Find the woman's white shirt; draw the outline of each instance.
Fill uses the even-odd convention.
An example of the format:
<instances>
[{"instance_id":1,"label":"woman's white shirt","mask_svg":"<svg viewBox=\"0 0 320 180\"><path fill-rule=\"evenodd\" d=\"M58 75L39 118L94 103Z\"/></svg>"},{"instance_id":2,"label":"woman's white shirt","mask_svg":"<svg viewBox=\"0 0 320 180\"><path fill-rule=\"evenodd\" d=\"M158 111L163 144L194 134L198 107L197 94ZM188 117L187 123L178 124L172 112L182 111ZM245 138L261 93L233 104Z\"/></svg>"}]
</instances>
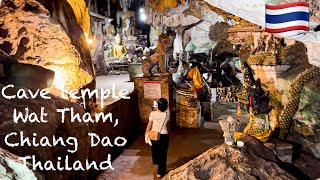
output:
<instances>
[{"instance_id":1,"label":"woman's white shirt","mask_svg":"<svg viewBox=\"0 0 320 180\"><path fill-rule=\"evenodd\" d=\"M150 130L160 132L160 134L168 134L167 126L168 120L169 122L169 116L170 118L169 112L152 111L149 116L149 121L152 121L152 129ZM160 128L162 127L162 129ZM161 129L161 132L160 130Z\"/></svg>"}]
</instances>

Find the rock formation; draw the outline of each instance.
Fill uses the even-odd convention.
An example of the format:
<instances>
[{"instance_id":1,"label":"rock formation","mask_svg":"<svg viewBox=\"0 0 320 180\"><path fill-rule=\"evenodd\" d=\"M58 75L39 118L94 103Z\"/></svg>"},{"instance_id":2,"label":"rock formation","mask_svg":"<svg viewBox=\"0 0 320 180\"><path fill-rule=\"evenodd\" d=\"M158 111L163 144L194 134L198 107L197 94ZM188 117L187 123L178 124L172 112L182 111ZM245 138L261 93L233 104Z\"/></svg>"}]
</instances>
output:
<instances>
[{"instance_id":1,"label":"rock formation","mask_svg":"<svg viewBox=\"0 0 320 180\"><path fill-rule=\"evenodd\" d=\"M272 151L267 148L258 140L248 136L247 136L242 139L245 143L245 147L239 148L224 144L210 149L199 156L180 167L169 172L163 179L165 180L188 179L258 179L300 179L298 178L311 179L303 173L297 168L291 165L282 162L276 157Z\"/></svg>"},{"instance_id":2,"label":"rock formation","mask_svg":"<svg viewBox=\"0 0 320 180\"><path fill-rule=\"evenodd\" d=\"M68 0L68 2L71 6L74 12L76 19L77 23L80 25L83 30L85 35L88 36L90 27L90 23L89 10L87 6L86 7L86 2L81 0Z\"/></svg>"},{"instance_id":3,"label":"rock formation","mask_svg":"<svg viewBox=\"0 0 320 180\"><path fill-rule=\"evenodd\" d=\"M45 180L44 176L40 173L24 166L23 162L18 159L19 157L1 148L0 149L0 178L3 179L7 178L8 179L14 179L21 180L19 179L38 180ZM1 176L5 174L6 178ZM27 164L28 167L30 167L30 164Z\"/></svg>"},{"instance_id":4,"label":"rock formation","mask_svg":"<svg viewBox=\"0 0 320 180\"><path fill-rule=\"evenodd\" d=\"M15 94L19 88L27 88L38 89L47 88L50 84L54 74L53 87L60 89L78 89L86 87L95 88L94 71L89 50L86 43L85 32L88 32L89 22L89 16L86 2L82 0L5 0L1 2L0 15L0 63L11 64L11 68L3 67L6 77L6 81L1 81L0 87L3 88L7 84L14 84L16 88L8 89L6 93ZM0 141L0 146L21 157L35 155L36 159L43 162L49 160L56 162L58 157L64 158L67 154L72 161L79 160L84 164L84 160L88 158L89 154L89 140L88 138L89 126L85 123L76 122L70 123L70 117L66 116L65 123L61 123L61 113L56 113L56 109L69 108L73 107L76 113L83 115L86 111L79 105L50 94L53 99L45 100L41 98L31 99L14 99L8 100L1 96L0 99L0 138L3 139L8 133L23 131L24 135L31 138L36 132L38 137L48 137L51 141L53 136L65 138L74 137L78 140L79 146L77 152L68 154L67 147L63 146L49 147L7 147L4 141ZM48 114L47 119L48 123L13 123L13 108L23 112L28 107L30 112L35 112L38 116L40 113L40 107L44 107ZM47 171L45 175L46 179L83 179L88 172L63 171ZM10 138L12 141L19 142L18 136ZM34 80L33 83L42 82L31 87L32 83L30 80ZM48 84L44 83L48 80Z\"/></svg>"},{"instance_id":5,"label":"rock formation","mask_svg":"<svg viewBox=\"0 0 320 180\"><path fill-rule=\"evenodd\" d=\"M85 37L81 26L77 24L77 19L70 5L67 1L42 1L42 3L34 0L14 0L12 1L6 0L2 2L0 10L0 29L1 33L0 46L0 51L2 55L15 57L19 62L36 65L55 71L55 78L54 85L58 88L73 89L77 89L86 85L92 82L94 74L92 65L90 55L85 42Z\"/></svg>"}]
</instances>

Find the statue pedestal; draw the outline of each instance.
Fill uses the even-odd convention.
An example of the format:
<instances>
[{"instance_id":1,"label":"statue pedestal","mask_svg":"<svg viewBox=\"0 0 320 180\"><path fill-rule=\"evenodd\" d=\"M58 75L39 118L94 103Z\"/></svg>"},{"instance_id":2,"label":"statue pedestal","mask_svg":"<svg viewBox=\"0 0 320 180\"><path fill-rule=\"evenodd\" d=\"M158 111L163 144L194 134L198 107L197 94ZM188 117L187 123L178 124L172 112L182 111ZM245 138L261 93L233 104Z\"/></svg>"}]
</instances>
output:
<instances>
[{"instance_id":1,"label":"statue pedestal","mask_svg":"<svg viewBox=\"0 0 320 180\"><path fill-rule=\"evenodd\" d=\"M225 141L225 143L229 142L233 142L234 140L234 132L240 131L239 130L241 126L242 122L242 121L236 119L236 120L233 121L235 122L228 122L227 119L223 119L225 120L220 120L219 123L221 127L224 132L224 136L223 134Z\"/></svg>"},{"instance_id":2,"label":"statue pedestal","mask_svg":"<svg viewBox=\"0 0 320 180\"><path fill-rule=\"evenodd\" d=\"M204 118L205 121L211 121L213 119L213 115L212 111L214 104L214 102L202 102L200 103L201 105L201 113Z\"/></svg>"},{"instance_id":3,"label":"statue pedestal","mask_svg":"<svg viewBox=\"0 0 320 180\"><path fill-rule=\"evenodd\" d=\"M200 106L194 107L189 107L184 105L178 104L176 104L176 113L177 111L176 118L176 123L177 127L192 128L200 128L202 124L201 119L201 113Z\"/></svg>"},{"instance_id":4,"label":"statue pedestal","mask_svg":"<svg viewBox=\"0 0 320 180\"><path fill-rule=\"evenodd\" d=\"M153 101L157 101L160 98L164 98L168 100L169 105L168 109L170 113L170 122L172 126L176 122L173 122L174 120L173 105L173 98L172 75L155 75L147 77L145 77L141 74L134 77L134 87L138 92L138 105L140 117L142 123L148 123L149 119L148 119L151 112L152 111Z\"/></svg>"},{"instance_id":5,"label":"statue pedestal","mask_svg":"<svg viewBox=\"0 0 320 180\"><path fill-rule=\"evenodd\" d=\"M188 97L184 95L177 93L176 100L176 123L177 127L192 128L199 128L203 124L201 121L201 112L200 103L192 97Z\"/></svg>"}]
</instances>

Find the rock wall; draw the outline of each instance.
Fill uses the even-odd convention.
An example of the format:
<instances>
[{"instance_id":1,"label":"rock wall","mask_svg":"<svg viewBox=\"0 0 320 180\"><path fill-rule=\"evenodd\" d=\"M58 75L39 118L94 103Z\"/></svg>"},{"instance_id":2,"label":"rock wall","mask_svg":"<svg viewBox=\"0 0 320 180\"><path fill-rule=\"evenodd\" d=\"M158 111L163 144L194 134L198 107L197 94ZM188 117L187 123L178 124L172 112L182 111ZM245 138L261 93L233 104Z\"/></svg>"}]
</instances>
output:
<instances>
[{"instance_id":1,"label":"rock wall","mask_svg":"<svg viewBox=\"0 0 320 180\"><path fill-rule=\"evenodd\" d=\"M36 65L55 71L56 74L54 84L57 88L76 89L81 87L93 81L94 72L91 61L89 51L85 42L85 37L81 26L77 23L77 19L69 3L65 0L61 1L55 0L54 1L44 0L39 2L34 0L5 0L1 3L0 14L3 14L0 18L0 51L3 55L15 57L19 62Z\"/></svg>"},{"instance_id":2,"label":"rock wall","mask_svg":"<svg viewBox=\"0 0 320 180\"><path fill-rule=\"evenodd\" d=\"M77 23L80 25L83 30L86 37L88 36L90 27L90 21L89 10L85 1L83 0L68 0L68 2L71 6L74 12L76 19Z\"/></svg>"},{"instance_id":3,"label":"rock wall","mask_svg":"<svg viewBox=\"0 0 320 180\"><path fill-rule=\"evenodd\" d=\"M7 83L13 83L18 87L7 92L11 94L15 94L18 88L32 88L30 80L41 76L46 82L46 77L52 78L52 71L41 71L41 67L55 71L53 84L56 88L75 89L88 87L92 89L95 88L94 71L84 33L88 31L89 16L85 1L79 0L5 0L1 3L0 12L0 62L3 63L3 56L8 61L20 62L19 66L23 67L21 71L12 71L15 81L11 79ZM84 123L70 123L70 118L66 118L66 123L61 123L60 113L56 113L56 109L73 107L81 117L86 111L79 105L52 95L52 100L37 99L15 99L7 100L0 96L0 140L0 147L4 147L13 153L20 156L35 155L37 160L44 162L48 160L56 162L58 157L69 156L70 164L76 160L80 160L84 164L85 159L94 160L98 163L106 160L108 154L117 155L121 150L117 148L104 147L100 146L90 149L90 144L88 132L93 132L101 136L107 136L113 139L118 136L122 136L128 139L133 138L132 134L137 128L139 117L138 109L133 108L137 103L137 94L133 93L130 100L120 100L106 107L105 112L112 112L114 118L119 118L119 124L114 128L107 123L88 124ZM67 154L67 147L62 146L50 147L6 147L4 140L6 134L17 131L23 131L25 136L32 137L36 132L38 138L47 136L51 142L53 136L66 138L71 136L78 139L79 147L77 153ZM40 107L44 107L48 114L47 123L14 123L12 118L14 107L23 112L26 106L30 111L40 115ZM45 179L84 179L97 176L97 171L84 172L66 171L44 171ZM23 78L23 69L30 73ZM25 80L29 83L19 83L15 80ZM6 67L1 65L1 71L3 75ZM18 136L9 140L19 142ZM34 89L47 87L36 85ZM20 63L28 64L30 66L24 66ZM4 84L0 84L0 88L4 87ZM69 112L65 117L70 117Z\"/></svg>"}]
</instances>

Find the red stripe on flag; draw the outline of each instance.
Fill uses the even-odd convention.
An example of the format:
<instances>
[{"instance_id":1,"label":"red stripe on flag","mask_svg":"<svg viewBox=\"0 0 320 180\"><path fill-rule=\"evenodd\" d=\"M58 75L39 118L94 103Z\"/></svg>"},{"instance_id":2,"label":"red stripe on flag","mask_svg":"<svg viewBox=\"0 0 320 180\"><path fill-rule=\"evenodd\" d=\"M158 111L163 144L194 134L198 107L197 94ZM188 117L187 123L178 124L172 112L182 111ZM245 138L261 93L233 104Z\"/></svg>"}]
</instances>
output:
<instances>
[{"instance_id":1,"label":"red stripe on flag","mask_svg":"<svg viewBox=\"0 0 320 180\"><path fill-rule=\"evenodd\" d=\"M276 29L272 29L266 28L265 31L271 33L280 33L289 31L298 30L302 30L309 31L309 27L305 26L290 26L292 27L282 28Z\"/></svg>"},{"instance_id":2,"label":"red stripe on flag","mask_svg":"<svg viewBox=\"0 0 320 180\"><path fill-rule=\"evenodd\" d=\"M293 2L295 3L291 3L280 5L266 5L266 9L275 10L283 9L297 6L302 6L309 7L309 3L303 2Z\"/></svg>"}]
</instances>

